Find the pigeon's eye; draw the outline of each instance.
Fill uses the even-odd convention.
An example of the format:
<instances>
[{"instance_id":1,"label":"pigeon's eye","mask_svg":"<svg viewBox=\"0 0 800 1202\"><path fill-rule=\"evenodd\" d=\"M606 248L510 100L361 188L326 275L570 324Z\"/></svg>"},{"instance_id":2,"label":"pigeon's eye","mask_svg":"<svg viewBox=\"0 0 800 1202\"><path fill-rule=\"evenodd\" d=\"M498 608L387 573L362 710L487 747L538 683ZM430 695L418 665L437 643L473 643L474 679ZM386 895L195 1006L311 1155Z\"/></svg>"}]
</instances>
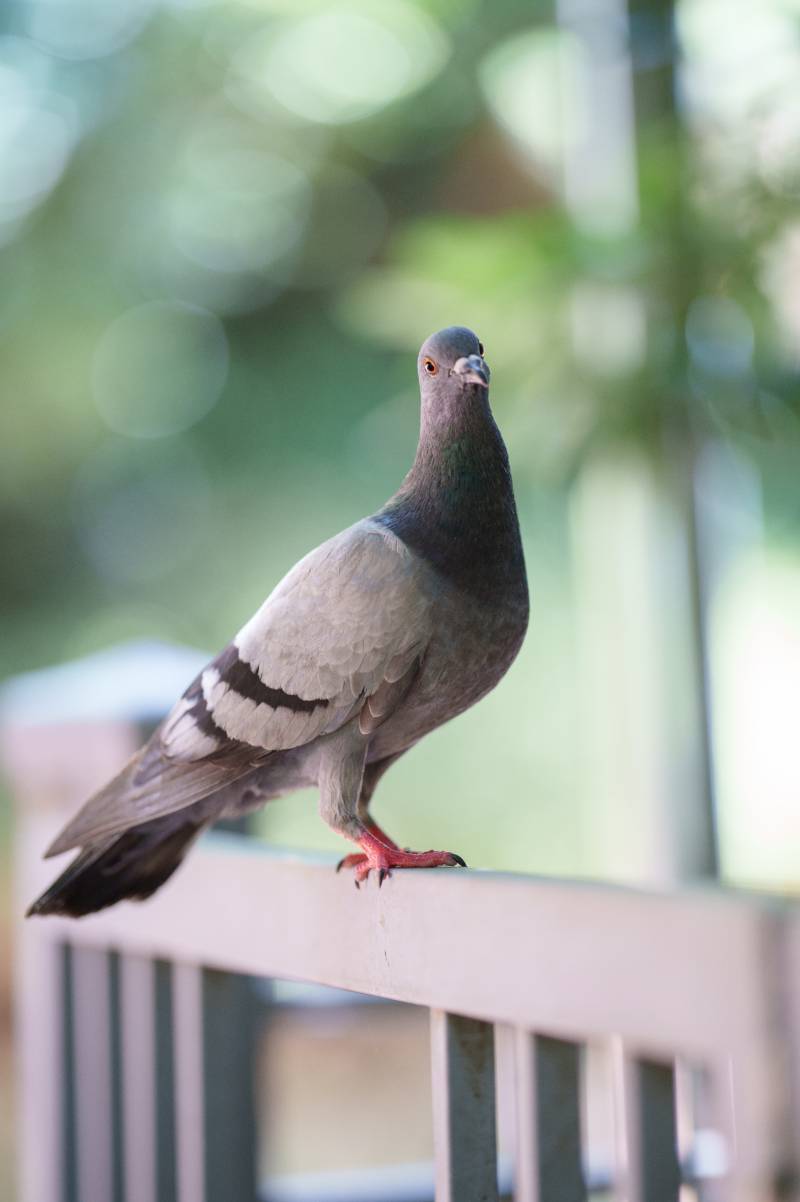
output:
<instances>
[{"instance_id":1,"label":"pigeon's eye","mask_svg":"<svg viewBox=\"0 0 800 1202\"><path fill-rule=\"evenodd\" d=\"M431 375L435 375L438 370L437 366L431 358L424 358L423 365L426 372Z\"/></svg>"},{"instance_id":2,"label":"pigeon's eye","mask_svg":"<svg viewBox=\"0 0 800 1202\"><path fill-rule=\"evenodd\" d=\"M485 352L484 351L484 347L482 343L483 342L479 342L479 354L483 357Z\"/></svg>"}]
</instances>

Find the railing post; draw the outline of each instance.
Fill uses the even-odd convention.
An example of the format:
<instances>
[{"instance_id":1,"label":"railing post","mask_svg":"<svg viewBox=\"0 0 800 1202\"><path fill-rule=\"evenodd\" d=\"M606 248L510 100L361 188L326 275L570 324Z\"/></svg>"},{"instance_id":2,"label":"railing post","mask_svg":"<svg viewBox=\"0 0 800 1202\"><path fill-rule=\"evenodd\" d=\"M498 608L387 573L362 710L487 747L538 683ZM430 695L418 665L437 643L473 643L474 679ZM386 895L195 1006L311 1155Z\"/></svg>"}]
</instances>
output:
<instances>
[{"instance_id":1,"label":"railing post","mask_svg":"<svg viewBox=\"0 0 800 1202\"><path fill-rule=\"evenodd\" d=\"M580 1049L575 1043L534 1035L524 1030L516 1030L517 1136L515 1183L515 1202L584 1202L587 1196L582 1161L579 1068Z\"/></svg>"},{"instance_id":2,"label":"railing post","mask_svg":"<svg viewBox=\"0 0 800 1202\"><path fill-rule=\"evenodd\" d=\"M491 1024L437 1010L431 1010L432 1085L435 1159L436 1202L497 1202L497 1167L494 1046L494 1029Z\"/></svg>"},{"instance_id":3,"label":"railing post","mask_svg":"<svg viewBox=\"0 0 800 1202\"><path fill-rule=\"evenodd\" d=\"M256 1195L257 1177L254 1041L255 1001L250 980L246 977L204 969L202 975L203 1068L204 1094L205 1197L210 1202L223 1198L228 1202L251 1202Z\"/></svg>"},{"instance_id":4,"label":"railing post","mask_svg":"<svg viewBox=\"0 0 800 1202\"><path fill-rule=\"evenodd\" d=\"M615 1049L615 1080L620 1161L617 1197L627 1202L678 1202L681 1183L681 1173L677 1148L677 1129L675 1105L675 1069L673 1064L658 1062L631 1055L618 1043Z\"/></svg>"}]
</instances>

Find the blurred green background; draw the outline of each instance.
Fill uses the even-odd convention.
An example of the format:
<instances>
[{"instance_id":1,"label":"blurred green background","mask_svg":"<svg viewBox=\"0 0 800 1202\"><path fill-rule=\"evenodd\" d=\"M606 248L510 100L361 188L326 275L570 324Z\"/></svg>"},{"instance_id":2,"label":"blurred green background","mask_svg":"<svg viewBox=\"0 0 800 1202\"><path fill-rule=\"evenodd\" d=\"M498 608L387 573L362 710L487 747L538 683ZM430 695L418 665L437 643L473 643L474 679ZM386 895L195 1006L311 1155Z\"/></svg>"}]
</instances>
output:
<instances>
[{"instance_id":1,"label":"blurred green background","mask_svg":"<svg viewBox=\"0 0 800 1202\"><path fill-rule=\"evenodd\" d=\"M510 449L534 599L530 635L509 677L487 701L404 757L381 784L375 812L404 845L454 847L473 865L657 883L721 871L727 879L795 890L800 880L800 770L794 750L800 671L800 219L800 3L796 0L630 0L491 0L8 0L0 15L0 677L79 657L124 639L158 637L214 651L227 641L296 559L321 540L380 505L409 467L417 434L416 348L433 329L457 322L477 329L493 371L492 403ZM271 805L260 828L274 842L339 849L308 795Z\"/></svg>"},{"instance_id":2,"label":"blurred green background","mask_svg":"<svg viewBox=\"0 0 800 1202\"><path fill-rule=\"evenodd\" d=\"M533 594L531 635L509 678L489 700L402 759L381 786L375 810L404 844L456 847L474 865L647 880L702 874L715 866L708 806L716 804L724 870L731 878L796 885L799 773L791 748L800 662L797 452L800 315L800 3L770 0L732 10L723 0L533 4L519 0L228 0L16 0L0 18L0 485L2 676L79 656L122 639L154 636L215 650L229 638L299 555L383 502L411 463L417 431L416 348L430 331L454 322L477 329L493 371L492 405L510 447ZM313 800L293 798L269 807L262 829L271 840L317 847L340 846L317 818Z\"/></svg>"}]
</instances>

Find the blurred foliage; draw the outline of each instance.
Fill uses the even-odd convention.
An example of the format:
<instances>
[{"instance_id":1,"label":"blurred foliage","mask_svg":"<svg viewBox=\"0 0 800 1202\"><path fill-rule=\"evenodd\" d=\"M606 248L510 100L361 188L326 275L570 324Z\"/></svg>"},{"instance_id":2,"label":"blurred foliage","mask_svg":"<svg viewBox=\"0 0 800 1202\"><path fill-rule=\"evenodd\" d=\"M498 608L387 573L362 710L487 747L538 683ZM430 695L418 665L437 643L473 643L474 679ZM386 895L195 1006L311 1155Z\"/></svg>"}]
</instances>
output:
<instances>
[{"instance_id":1,"label":"blurred foliage","mask_svg":"<svg viewBox=\"0 0 800 1202\"><path fill-rule=\"evenodd\" d=\"M698 798L683 772L698 723L682 673L681 593L688 592L666 523L653 522L638 460L623 479L634 446L687 506L695 465L710 448L706 501L720 539L738 547L708 604L716 768L725 868L738 879L797 887L798 771L792 738L800 657L797 609L800 592L800 0L628 0L628 22L617 0L379 0L6 0L0 14L0 678L148 634L215 650L245 621L287 568L313 545L381 504L410 465L417 434L416 348L430 331L455 322L477 328L493 370L492 402L511 454L533 594L531 633L506 682L483 703L402 758L380 787L375 811L404 845L453 847L479 866L641 879L654 864L640 836L654 828L666 847ZM311 804L291 797L268 806L262 829L274 839L342 850ZM8 888L8 809L0 803L0 888ZM601 680L581 695L598 656L586 633L599 630ZM576 536L577 517L601 496L607 506ZM656 724L677 723L680 737L649 740ZM0 946L11 907L0 897ZM601 489L584 488L598 459Z\"/></svg>"},{"instance_id":2,"label":"blurred foliage","mask_svg":"<svg viewBox=\"0 0 800 1202\"><path fill-rule=\"evenodd\" d=\"M507 748L502 789L522 792L534 777L544 811L542 863L577 865L576 823L563 807L575 784L567 744L578 717L564 667L571 655L568 493L572 478L596 445L634 442L660 457L667 437L685 451L699 435L732 440L764 473L768 514L778 536L796 544L800 232L795 212L800 178L800 8L789 0L769 0L730 19L723 0L632 3L630 41L619 41L609 12L584 28L557 26L551 6L511 0L114 0L15 0L0 15L0 517L1 674L77 655L121 637L151 633L214 648L231 635L288 566L311 545L381 504L411 462L416 435L414 352L430 330L456 321L478 328L494 372L493 402L509 442L534 577L536 623L510 692L449 735L450 785L471 795L476 825L482 788L474 735L487 722ZM611 72L633 64L630 113L620 108L617 146L634 161L634 174L612 206L576 199L609 150L596 139L591 78L599 45ZM436 770L432 753L424 759L396 793Z\"/></svg>"}]
</instances>

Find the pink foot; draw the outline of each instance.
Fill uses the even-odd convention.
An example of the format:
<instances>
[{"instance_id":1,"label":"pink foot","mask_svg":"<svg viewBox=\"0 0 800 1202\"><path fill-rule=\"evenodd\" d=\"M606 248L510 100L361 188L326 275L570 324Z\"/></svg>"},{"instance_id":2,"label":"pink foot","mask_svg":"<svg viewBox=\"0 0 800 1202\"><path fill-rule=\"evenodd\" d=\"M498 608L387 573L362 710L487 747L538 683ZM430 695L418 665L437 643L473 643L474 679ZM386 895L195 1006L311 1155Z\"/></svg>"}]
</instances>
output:
<instances>
[{"instance_id":1,"label":"pink foot","mask_svg":"<svg viewBox=\"0 0 800 1202\"><path fill-rule=\"evenodd\" d=\"M396 846L391 847L381 842L370 832L366 832L357 842L364 851L346 856L338 867L354 867L356 887L359 887L373 869L377 871L379 887L394 868L430 868L444 866L459 866L466 867L465 861L457 854L441 851L415 852L401 850Z\"/></svg>"},{"instance_id":2,"label":"pink foot","mask_svg":"<svg viewBox=\"0 0 800 1202\"><path fill-rule=\"evenodd\" d=\"M364 824L371 835L380 843L390 848L395 849L399 846L377 823L373 818L368 816Z\"/></svg>"},{"instance_id":3,"label":"pink foot","mask_svg":"<svg viewBox=\"0 0 800 1202\"><path fill-rule=\"evenodd\" d=\"M380 843L390 849L395 850L399 847L392 838L385 833L382 829L371 817L367 817L364 824L368 832ZM367 858L363 852L347 854L338 863L336 867L337 874L342 869L354 868L364 863Z\"/></svg>"}]
</instances>

